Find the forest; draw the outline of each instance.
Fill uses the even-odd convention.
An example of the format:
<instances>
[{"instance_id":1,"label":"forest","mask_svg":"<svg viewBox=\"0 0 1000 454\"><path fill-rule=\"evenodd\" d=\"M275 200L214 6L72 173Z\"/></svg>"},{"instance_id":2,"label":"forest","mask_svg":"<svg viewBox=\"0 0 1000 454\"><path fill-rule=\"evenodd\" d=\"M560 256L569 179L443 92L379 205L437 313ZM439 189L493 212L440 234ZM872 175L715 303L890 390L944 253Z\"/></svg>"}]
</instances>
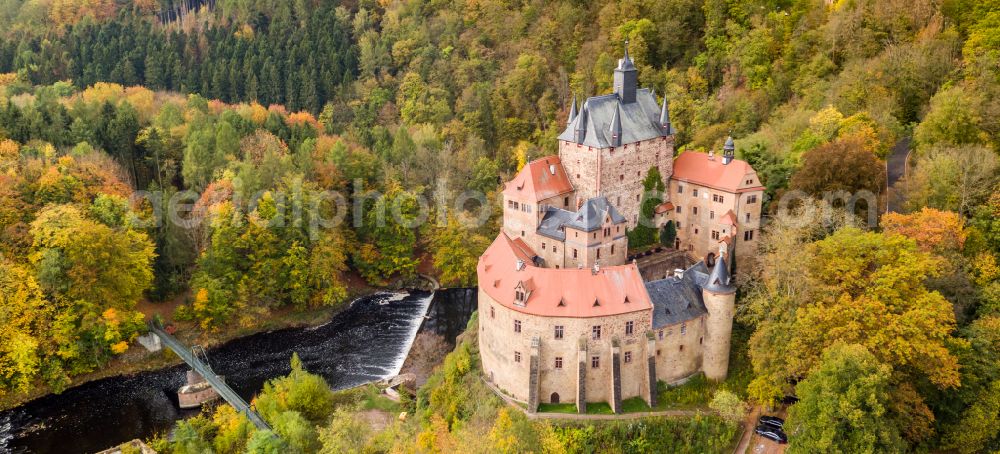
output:
<instances>
[{"instance_id":1,"label":"forest","mask_svg":"<svg viewBox=\"0 0 1000 454\"><path fill-rule=\"evenodd\" d=\"M174 316L210 332L280 312L345 304L354 285L386 286L413 277L424 264L446 285L474 285L476 259L499 229L495 211L484 224L469 223L478 206L425 210L418 201L436 192L479 191L494 201L501 182L535 157L553 154L573 98L610 92L613 67L627 38L642 84L668 99L679 152L718 150L728 134L736 139L738 157L752 164L767 187L767 221L758 257L741 275L737 320L752 333L746 348L753 380L735 392L742 400L765 407L793 392L800 399L789 415L792 452L899 452L948 449L967 453L1000 449L1000 2L961 0L817 0L433 1L215 0L164 22L162 13L181 1L2 0L0 11L0 367L0 394L17 394L42 384L58 391L128 350L145 323L140 305L182 300ZM830 193L870 191L887 204L885 159L898 144L911 147L906 176L891 192L900 209L871 224L821 200ZM403 220L365 222L379 210L348 211L337 228L314 228L336 215L331 190L366 208L398 207ZM460 427L445 423L425 437L427 450L445 450L444 434L460 434ZM150 222L173 202L192 223ZM788 193L805 196L789 211L778 202ZM290 223L284 218L298 207L311 207Z\"/></svg>"}]
</instances>

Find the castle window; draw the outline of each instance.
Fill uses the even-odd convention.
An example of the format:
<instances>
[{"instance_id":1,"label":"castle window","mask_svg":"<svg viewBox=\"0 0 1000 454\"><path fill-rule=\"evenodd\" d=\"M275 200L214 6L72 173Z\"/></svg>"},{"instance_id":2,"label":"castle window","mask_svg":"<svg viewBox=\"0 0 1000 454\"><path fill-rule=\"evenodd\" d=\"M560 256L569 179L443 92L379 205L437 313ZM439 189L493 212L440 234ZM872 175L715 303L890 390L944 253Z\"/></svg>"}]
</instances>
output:
<instances>
[{"instance_id":1,"label":"castle window","mask_svg":"<svg viewBox=\"0 0 1000 454\"><path fill-rule=\"evenodd\" d=\"M555 252L559 252L557 250L557 248L554 244L552 250L555 254Z\"/></svg>"},{"instance_id":2,"label":"castle window","mask_svg":"<svg viewBox=\"0 0 1000 454\"><path fill-rule=\"evenodd\" d=\"M703 337L700 337L699 340L699 344L703 344Z\"/></svg>"},{"instance_id":3,"label":"castle window","mask_svg":"<svg viewBox=\"0 0 1000 454\"><path fill-rule=\"evenodd\" d=\"M720 235L718 231L713 230L712 232L711 230L711 238L714 240L718 240L720 239Z\"/></svg>"},{"instance_id":4,"label":"castle window","mask_svg":"<svg viewBox=\"0 0 1000 454\"><path fill-rule=\"evenodd\" d=\"M681 324L680 334L685 336L687 328L686 326L686 322L685 322Z\"/></svg>"},{"instance_id":5,"label":"castle window","mask_svg":"<svg viewBox=\"0 0 1000 454\"><path fill-rule=\"evenodd\" d=\"M521 333L521 321L519 320L514 320L514 332L517 333Z\"/></svg>"},{"instance_id":6,"label":"castle window","mask_svg":"<svg viewBox=\"0 0 1000 454\"><path fill-rule=\"evenodd\" d=\"M620 234L620 230L621 226L619 225L620 226L616 226L616 232L619 232Z\"/></svg>"},{"instance_id":7,"label":"castle window","mask_svg":"<svg viewBox=\"0 0 1000 454\"><path fill-rule=\"evenodd\" d=\"M614 254L615 252L615 246L613 243L611 246L611 251L610 249L611 254Z\"/></svg>"},{"instance_id":8,"label":"castle window","mask_svg":"<svg viewBox=\"0 0 1000 454\"><path fill-rule=\"evenodd\" d=\"M591 367L594 368L599 368L600 366L600 357L598 356L592 356L591 359Z\"/></svg>"},{"instance_id":9,"label":"castle window","mask_svg":"<svg viewBox=\"0 0 1000 454\"><path fill-rule=\"evenodd\" d=\"M677 229L681 229L681 222L679 221L676 222L676 227Z\"/></svg>"},{"instance_id":10,"label":"castle window","mask_svg":"<svg viewBox=\"0 0 1000 454\"><path fill-rule=\"evenodd\" d=\"M637 171L637 177L640 177L641 176L641 172L639 171Z\"/></svg>"},{"instance_id":11,"label":"castle window","mask_svg":"<svg viewBox=\"0 0 1000 454\"><path fill-rule=\"evenodd\" d=\"M564 206L568 207L569 205L569 197L564 197Z\"/></svg>"},{"instance_id":12,"label":"castle window","mask_svg":"<svg viewBox=\"0 0 1000 454\"><path fill-rule=\"evenodd\" d=\"M624 354L624 361L627 365L627 363L631 363L632 359L632 352L630 351L626 351Z\"/></svg>"},{"instance_id":13,"label":"castle window","mask_svg":"<svg viewBox=\"0 0 1000 454\"><path fill-rule=\"evenodd\" d=\"M514 360L516 363L520 363L521 361L521 354L519 351L515 351L514 354Z\"/></svg>"},{"instance_id":14,"label":"castle window","mask_svg":"<svg viewBox=\"0 0 1000 454\"><path fill-rule=\"evenodd\" d=\"M692 196L694 197L698 197L698 189L696 188L692 190Z\"/></svg>"},{"instance_id":15,"label":"castle window","mask_svg":"<svg viewBox=\"0 0 1000 454\"><path fill-rule=\"evenodd\" d=\"M751 220L751 214L746 212L745 217L746 222L750 222Z\"/></svg>"},{"instance_id":16,"label":"castle window","mask_svg":"<svg viewBox=\"0 0 1000 454\"><path fill-rule=\"evenodd\" d=\"M563 339L564 335L564 327L561 325L556 325L554 328L554 338L557 339Z\"/></svg>"},{"instance_id":17,"label":"castle window","mask_svg":"<svg viewBox=\"0 0 1000 454\"><path fill-rule=\"evenodd\" d=\"M495 318L495 309L492 305L490 308L490 316L491 318Z\"/></svg>"},{"instance_id":18,"label":"castle window","mask_svg":"<svg viewBox=\"0 0 1000 454\"><path fill-rule=\"evenodd\" d=\"M554 368L557 369L562 369L563 365L563 358L561 357L555 357L554 364Z\"/></svg>"},{"instance_id":19,"label":"castle window","mask_svg":"<svg viewBox=\"0 0 1000 454\"><path fill-rule=\"evenodd\" d=\"M592 235L592 238L595 239L597 238L596 232L595 231Z\"/></svg>"},{"instance_id":20,"label":"castle window","mask_svg":"<svg viewBox=\"0 0 1000 454\"><path fill-rule=\"evenodd\" d=\"M656 351L656 355L659 356L660 356L661 352L661 350L657 349Z\"/></svg>"},{"instance_id":21,"label":"castle window","mask_svg":"<svg viewBox=\"0 0 1000 454\"><path fill-rule=\"evenodd\" d=\"M625 325L625 334L628 335L633 335L634 333L634 322L632 321L627 321Z\"/></svg>"},{"instance_id":22,"label":"castle window","mask_svg":"<svg viewBox=\"0 0 1000 454\"><path fill-rule=\"evenodd\" d=\"M526 293L522 291L515 291L515 298L517 302L522 303L526 300Z\"/></svg>"},{"instance_id":23,"label":"castle window","mask_svg":"<svg viewBox=\"0 0 1000 454\"><path fill-rule=\"evenodd\" d=\"M722 195L717 194L713 194L713 201L716 202L720 203L724 203L724 196Z\"/></svg>"},{"instance_id":24,"label":"castle window","mask_svg":"<svg viewBox=\"0 0 1000 454\"><path fill-rule=\"evenodd\" d=\"M601 326L599 325L596 325L592 326L592 339L595 340L600 340L601 338Z\"/></svg>"},{"instance_id":25,"label":"castle window","mask_svg":"<svg viewBox=\"0 0 1000 454\"><path fill-rule=\"evenodd\" d=\"M617 205L621 206L621 198L619 195L617 198Z\"/></svg>"},{"instance_id":26,"label":"castle window","mask_svg":"<svg viewBox=\"0 0 1000 454\"><path fill-rule=\"evenodd\" d=\"M684 187L682 185L678 185L677 188L677 193L682 195Z\"/></svg>"},{"instance_id":27,"label":"castle window","mask_svg":"<svg viewBox=\"0 0 1000 454\"><path fill-rule=\"evenodd\" d=\"M513 206L515 209L519 209L519 203L515 201L513 205Z\"/></svg>"},{"instance_id":28,"label":"castle window","mask_svg":"<svg viewBox=\"0 0 1000 454\"><path fill-rule=\"evenodd\" d=\"M526 236L525 233L525 231L523 230L521 231L521 235L522 237Z\"/></svg>"},{"instance_id":29,"label":"castle window","mask_svg":"<svg viewBox=\"0 0 1000 454\"><path fill-rule=\"evenodd\" d=\"M658 331L658 336L659 340L663 340L664 338L664 332L662 329Z\"/></svg>"},{"instance_id":30,"label":"castle window","mask_svg":"<svg viewBox=\"0 0 1000 454\"><path fill-rule=\"evenodd\" d=\"M714 211L710 211L710 219L714 219L715 215L714 216Z\"/></svg>"},{"instance_id":31,"label":"castle window","mask_svg":"<svg viewBox=\"0 0 1000 454\"><path fill-rule=\"evenodd\" d=\"M623 181L624 180L624 176L622 173L620 176L620 181Z\"/></svg>"},{"instance_id":32,"label":"castle window","mask_svg":"<svg viewBox=\"0 0 1000 454\"><path fill-rule=\"evenodd\" d=\"M684 348L684 345L680 345L679 347L679 351L683 352Z\"/></svg>"},{"instance_id":33,"label":"castle window","mask_svg":"<svg viewBox=\"0 0 1000 454\"><path fill-rule=\"evenodd\" d=\"M546 243L544 242L542 242L541 247L542 250L545 250L546 248Z\"/></svg>"},{"instance_id":34,"label":"castle window","mask_svg":"<svg viewBox=\"0 0 1000 454\"><path fill-rule=\"evenodd\" d=\"M694 234L696 234L696 236L699 232L699 230L696 226L694 229Z\"/></svg>"},{"instance_id":35,"label":"castle window","mask_svg":"<svg viewBox=\"0 0 1000 454\"><path fill-rule=\"evenodd\" d=\"M597 248L596 258L599 259L600 259L601 251L600 247Z\"/></svg>"},{"instance_id":36,"label":"castle window","mask_svg":"<svg viewBox=\"0 0 1000 454\"><path fill-rule=\"evenodd\" d=\"M697 215L698 213L698 207L696 206L692 208L692 213L693 215Z\"/></svg>"},{"instance_id":37,"label":"castle window","mask_svg":"<svg viewBox=\"0 0 1000 454\"><path fill-rule=\"evenodd\" d=\"M745 241L749 241L753 240L753 235L754 231L752 230L748 230L744 232L744 239Z\"/></svg>"},{"instance_id":38,"label":"castle window","mask_svg":"<svg viewBox=\"0 0 1000 454\"><path fill-rule=\"evenodd\" d=\"M682 212L682 207L678 205L678 206L675 207L675 211L676 213L681 214Z\"/></svg>"},{"instance_id":39,"label":"castle window","mask_svg":"<svg viewBox=\"0 0 1000 454\"><path fill-rule=\"evenodd\" d=\"M574 248L573 253L573 257L574 259L578 258L578 253L577 249Z\"/></svg>"},{"instance_id":40,"label":"castle window","mask_svg":"<svg viewBox=\"0 0 1000 454\"><path fill-rule=\"evenodd\" d=\"M757 195L748 195L746 203L749 204L753 204L757 202Z\"/></svg>"},{"instance_id":41,"label":"castle window","mask_svg":"<svg viewBox=\"0 0 1000 454\"><path fill-rule=\"evenodd\" d=\"M576 179L580 179L580 174L576 174Z\"/></svg>"}]
</instances>

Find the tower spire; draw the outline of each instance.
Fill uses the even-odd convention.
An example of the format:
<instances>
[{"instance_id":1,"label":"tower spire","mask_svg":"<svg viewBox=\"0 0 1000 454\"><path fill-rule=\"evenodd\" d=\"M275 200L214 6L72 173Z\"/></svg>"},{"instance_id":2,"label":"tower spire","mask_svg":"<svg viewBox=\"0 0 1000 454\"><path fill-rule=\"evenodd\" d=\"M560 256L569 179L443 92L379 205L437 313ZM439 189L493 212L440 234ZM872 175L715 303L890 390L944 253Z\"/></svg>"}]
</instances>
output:
<instances>
[{"instance_id":1,"label":"tower spire","mask_svg":"<svg viewBox=\"0 0 1000 454\"><path fill-rule=\"evenodd\" d=\"M618 96L619 100L624 104L628 104L636 102L637 78L637 71L631 58L628 53L628 42L626 39L623 59L619 60L618 66L614 71L614 91Z\"/></svg>"},{"instance_id":2,"label":"tower spire","mask_svg":"<svg viewBox=\"0 0 1000 454\"><path fill-rule=\"evenodd\" d=\"M669 112L668 101L666 95L665 95L663 100L659 119L659 123L661 130L662 135L666 136L672 134L672 127L669 116Z\"/></svg>"},{"instance_id":3,"label":"tower spire","mask_svg":"<svg viewBox=\"0 0 1000 454\"><path fill-rule=\"evenodd\" d=\"M567 122L568 125L572 124L578 114L577 109L577 99L574 94L573 98L570 111Z\"/></svg>"},{"instance_id":4,"label":"tower spire","mask_svg":"<svg viewBox=\"0 0 1000 454\"><path fill-rule=\"evenodd\" d=\"M723 165L727 164L734 159L735 149L734 139L730 136L728 136L723 148Z\"/></svg>"},{"instance_id":5,"label":"tower spire","mask_svg":"<svg viewBox=\"0 0 1000 454\"><path fill-rule=\"evenodd\" d=\"M616 103L614 112L609 130L611 135L610 145L614 147L621 146L622 140L622 126L620 116L621 116L620 109L620 104Z\"/></svg>"},{"instance_id":6,"label":"tower spire","mask_svg":"<svg viewBox=\"0 0 1000 454\"><path fill-rule=\"evenodd\" d=\"M574 138L576 143L583 144L586 138L587 130L588 105L585 101L580 112L575 118Z\"/></svg>"},{"instance_id":7,"label":"tower spire","mask_svg":"<svg viewBox=\"0 0 1000 454\"><path fill-rule=\"evenodd\" d=\"M731 281L731 277L724 256L719 256L703 289L716 293L729 293L735 291L735 287Z\"/></svg>"}]
</instances>

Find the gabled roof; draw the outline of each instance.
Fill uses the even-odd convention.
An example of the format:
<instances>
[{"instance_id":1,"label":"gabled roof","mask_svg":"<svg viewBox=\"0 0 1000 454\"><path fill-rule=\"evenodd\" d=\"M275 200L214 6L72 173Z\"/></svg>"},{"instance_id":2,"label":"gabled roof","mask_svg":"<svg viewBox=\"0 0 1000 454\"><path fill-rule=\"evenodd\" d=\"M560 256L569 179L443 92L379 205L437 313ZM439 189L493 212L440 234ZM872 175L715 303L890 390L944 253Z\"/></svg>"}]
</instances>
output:
<instances>
[{"instance_id":1,"label":"gabled roof","mask_svg":"<svg viewBox=\"0 0 1000 454\"><path fill-rule=\"evenodd\" d=\"M503 191L504 195L515 199L535 202L568 193L574 190L558 156L548 156L533 161L526 164L511 181L506 183Z\"/></svg>"},{"instance_id":2,"label":"gabled roof","mask_svg":"<svg viewBox=\"0 0 1000 454\"><path fill-rule=\"evenodd\" d=\"M661 109L650 89L643 88L636 90L636 102L624 104L620 102L618 95L613 93L589 98L583 104L580 115L559 135L558 139L571 142L577 142L575 132L582 127L586 130L582 145L598 148L607 148L612 146L611 128L616 109L620 109L621 143L627 144L663 136L662 128L659 124Z\"/></svg>"},{"instance_id":3,"label":"gabled roof","mask_svg":"<svg viewBox=\"0 0 1000 454\"><path fill-rule=\"evenodd\" d=\"M583 203L579 209L575 212L553 207L548 207L537 230L541 234L559 240L565 239L565 227L588 232L599 230L604 224L605 219L610 216L612 224L619 224L627 221L604 196L589 199Z\"/></svg>"},{"instance_id":4,"label":"gabled roof","mask_svg":"<svg viewBox=\"0 0 1000 454\"><path fill-rule=\"evenodd\" d=\"M505 233L501 233L481 257L477 269L480 289L498 303L514 311L541 316L566 317L595 317L615 315L650 309L652 304L636 264L602 267L596 271L589 269L563 269L541 268L529 263L519 271L515 265L518 258L513 241ZM533 290L523 306L515 304L515 287L521 282L529 282Z\"/></svg>"},{"instance_id":5,"label":"gabled roof","mask_svg":"<svg viewBox=\"0 0 1000 454\"><path fill-rule=\"evenodd\" d=\"M722 157L718 156L711 157L707 154L698 152L688 151L678 156L674 162L672 179L682 182L690 182L712 188L735 193L756 190L764 190L753 168L745 161L734 159L728 164L723 164ZM753 183L748 185L745 181L752 178Z\"/></svg>"}]
</instances>

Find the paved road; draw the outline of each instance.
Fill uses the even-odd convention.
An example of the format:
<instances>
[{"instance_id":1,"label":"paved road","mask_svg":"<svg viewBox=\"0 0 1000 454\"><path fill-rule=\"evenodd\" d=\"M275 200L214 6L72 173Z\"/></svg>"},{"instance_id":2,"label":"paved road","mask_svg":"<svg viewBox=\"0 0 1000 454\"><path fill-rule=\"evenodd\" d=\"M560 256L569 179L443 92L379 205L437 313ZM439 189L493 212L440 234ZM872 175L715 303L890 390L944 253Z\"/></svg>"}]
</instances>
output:
<instances>
[{"instance_id":1,"label":"paved road","mask_svg":"<svg viewBox=\"0 0 1000 454\"><path fill-rule=\"evenodd\" d=\"M907 163L911 149L910 150L911 137L904 137L897 142L893 148L891 153L886 162L887 174L887 187L888 211L898 212L901 207L903 200L894 189L894 186L906 175Z\"/></svg>"}]
</instances>

